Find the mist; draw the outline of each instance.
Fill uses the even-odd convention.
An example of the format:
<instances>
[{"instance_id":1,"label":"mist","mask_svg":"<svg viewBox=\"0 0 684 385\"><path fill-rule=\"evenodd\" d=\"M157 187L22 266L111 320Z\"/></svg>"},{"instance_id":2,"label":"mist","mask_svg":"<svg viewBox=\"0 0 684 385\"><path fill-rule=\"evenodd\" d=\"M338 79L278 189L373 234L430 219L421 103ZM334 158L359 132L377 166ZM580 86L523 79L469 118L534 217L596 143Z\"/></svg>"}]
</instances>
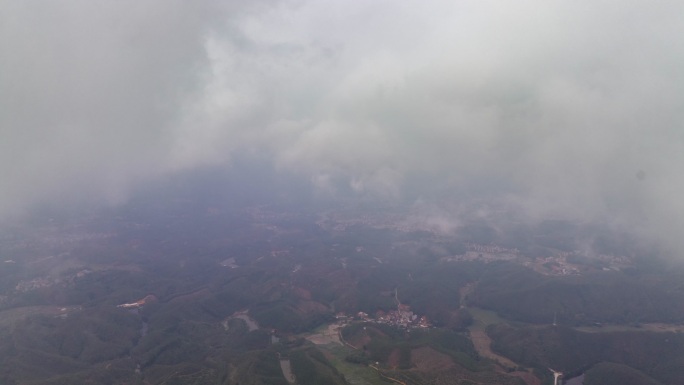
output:
<instances>
[{"instance_id":1,"label":"mist","mask_svg":"<svg viewBox=\"0 0 684 385\"><path fill-rule=\"evenodd\" d=\"M679 2L602 1L552 2L439 1L317 2L300 0L251 2L173 1L64 2L4 1L0 7L0 212L5 218L42 203L87 202L112 205L125 203L140 186L180 173L211 167L227 170L225 175L241 175L242 189L260 188L265 180L273 186L299 183L311 199L398 203L428 208L424 219L451 230L463 211L512 209L537 220L549 218L603 222L637 231L668 244L677 254L684 250L677 232L683 224L684 160L684 44L684 6Z\"/></svg>"}]
</instances>

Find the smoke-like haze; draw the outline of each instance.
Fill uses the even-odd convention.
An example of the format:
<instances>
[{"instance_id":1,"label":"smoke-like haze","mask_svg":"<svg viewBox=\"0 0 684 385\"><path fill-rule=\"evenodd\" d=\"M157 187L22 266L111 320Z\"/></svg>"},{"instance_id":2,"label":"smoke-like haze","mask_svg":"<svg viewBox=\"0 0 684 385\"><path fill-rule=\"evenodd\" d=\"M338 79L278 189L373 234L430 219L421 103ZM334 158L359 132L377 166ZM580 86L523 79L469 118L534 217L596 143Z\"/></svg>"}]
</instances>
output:
<instances>
[{"instance_id":1,"label":"smoke-like haze","mask_svg":"<svg viewBox=\"0 0 684 385\"><path fill-rule=\"evenodd\" d=\"M628 226L636 226L675 241L684 225L684 48L684 4L678 1L379 1L369 2L292 0L251 2L193 1L78 1L46 2L17 0L0 2L0 213L9 213L45 200L84 199L118 202L140 181L206 164L229 164L238 154L258 154L279 170L306 177L319 194L338 195L340 186L365 199L398 200L414 197L430 200L478 198L509 202L534 217L557 216L586 220L605 219Z\"/></svg>"}]
</instances>

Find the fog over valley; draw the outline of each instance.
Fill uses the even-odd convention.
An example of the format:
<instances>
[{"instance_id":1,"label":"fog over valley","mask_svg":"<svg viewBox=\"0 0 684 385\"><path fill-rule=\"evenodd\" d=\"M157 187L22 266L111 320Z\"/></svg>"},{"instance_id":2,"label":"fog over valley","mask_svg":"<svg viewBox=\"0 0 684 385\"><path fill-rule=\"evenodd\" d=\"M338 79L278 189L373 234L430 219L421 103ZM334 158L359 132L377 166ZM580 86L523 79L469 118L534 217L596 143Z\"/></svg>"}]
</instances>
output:
<instances>
[{"instance_id":1,"label":"fog over valley","mask_svg":"<svg viewBox=\"0 0 684 385\"><path fill-rule=\"evenodd\" d=\"M123 203L140 182L205 165L234 166L234 157L257 158L277 171L301 177L317 196L349 195L383 202L422 199L437 205L484 198L508 203L534 217L564 217L583 220L600 219L643 229L677 243L673 229L681 228L682 154L683 47L678 37L684 32L679 2L558 2L430 1L419 4L382 1L374 4L296 1L223 2L120 2L101 4L78 0L59 4L8 1L2 3L0 41L4 54L0 66L0 118L3 185L0 195L2 213L13 213L38 202L88 199L112 204Z\"/></svg>"},{"instance_id":2,"label":"fog over valley","mask_svg":"<svg viewBox=\"0 0 684 385\"><path fill-rule=\"evenodd\" d=\"M573 378L572 385L684 385L684 236L684 5L681 1L397 0L358 1L266 0L172 0L66 1L2 0L0 10L0 384L354 384L485 384L542 385Z\"/></svg>"}]
</instances>

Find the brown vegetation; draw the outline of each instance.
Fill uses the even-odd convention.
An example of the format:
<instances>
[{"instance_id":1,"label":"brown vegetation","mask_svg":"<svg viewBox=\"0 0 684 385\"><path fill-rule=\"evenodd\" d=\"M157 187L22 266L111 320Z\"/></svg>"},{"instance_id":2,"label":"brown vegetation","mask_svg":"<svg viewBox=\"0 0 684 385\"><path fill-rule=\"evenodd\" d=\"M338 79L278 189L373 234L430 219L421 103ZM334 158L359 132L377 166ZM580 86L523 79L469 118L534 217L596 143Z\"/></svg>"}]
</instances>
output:
<instances>
[{"instance_id":1,"label":"brown vegetation","mask_svg":"<svg viewBox=\"0 0 684 385\"><path fill-rule=\"evenodd\" d=\"M425 346L411 350L411 363L415 368L416 370L430 372L434 372L448 369L454 366L454 363L451 357L443 353L441 353L430 347Z\"/></svg>"}]
</instances>

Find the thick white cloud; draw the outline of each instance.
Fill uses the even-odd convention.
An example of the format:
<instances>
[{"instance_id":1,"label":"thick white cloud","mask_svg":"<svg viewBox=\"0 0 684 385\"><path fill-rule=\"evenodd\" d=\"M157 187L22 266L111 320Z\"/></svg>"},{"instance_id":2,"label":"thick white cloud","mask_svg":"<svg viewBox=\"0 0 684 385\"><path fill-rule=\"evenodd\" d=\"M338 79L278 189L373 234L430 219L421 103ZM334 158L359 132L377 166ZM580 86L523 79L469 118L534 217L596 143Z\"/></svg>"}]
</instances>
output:
<instances>
[{"instance_id":1,"label":"thick white cloud","mask_svg":"<svg viewBox=\"0 0 684 385\"><path fill-rule=\"evenodd\" d=\"M138 180L210 162L229 162L234 153L250 151L268 156L276 167L308 176L313 186L334 195L339 180L358 195L387 199L400 199L407 191L428 196L479 196L516 202L534 215L566 215L584 219L609 216L620 223L638 224L662 232L682 225L684 170L684 44L684 6L681 2L607 1L388 1L366 2L293 0L273 2L111 2L69 1L56 3L11 1L0 4L0 170L4 178L0 198L0 211L70 194L117 200Z\"/></svg>"},{"instance_id":2,"label":"thick white cloud","mask_svg":"<svg viewBox=\"0 0 684 385\"><path fill-rule=\"evenodd\" d=\"M206 61L203 44L205 23L212 21L209 8L200 6L186 7L180 2L96 2L86 1L46 2L2 2L0 14L0 114L0 169L5 176L0 194L0 212L57 195L103 194L107 199L117 200L130 182L154 173L164 166L168 148L175 139L167 129L177 120L185 97L197 89L198 71Z\"/></svg>"}]
</instances>

